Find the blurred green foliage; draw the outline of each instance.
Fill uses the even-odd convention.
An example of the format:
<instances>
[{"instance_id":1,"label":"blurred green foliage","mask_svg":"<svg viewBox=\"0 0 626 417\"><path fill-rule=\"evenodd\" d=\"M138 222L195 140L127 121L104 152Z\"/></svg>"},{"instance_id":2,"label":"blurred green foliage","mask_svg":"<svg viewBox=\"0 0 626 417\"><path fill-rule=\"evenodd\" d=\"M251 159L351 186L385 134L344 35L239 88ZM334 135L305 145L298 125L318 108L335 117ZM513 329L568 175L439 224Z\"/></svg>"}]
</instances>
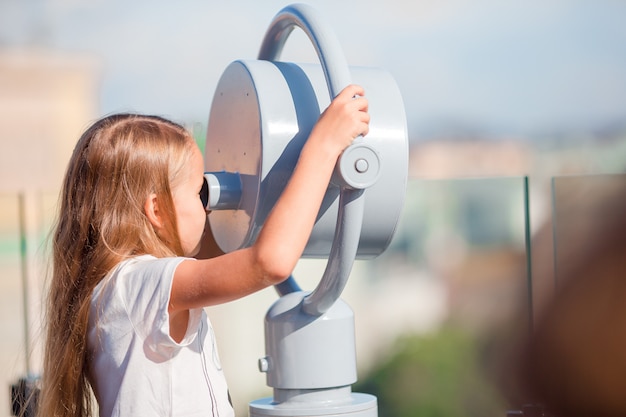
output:
<instances>
[{"instance_id":1,"label":"blurred green foliage","mask_svg":"<svg viewBox=\"0 0 626 417\"><path fill-rule=\"evenodd\" d=\"M191 133L195 141L199 147L204 156L205 151L207 127L204 123L197 122L192 125L186 127Z\"/></svg>"},{"instance_id":2,"label":"blurred green foliage","mask_svg":"<svg viewBox=\"0 0 626 417\"><path fill-rule=\"evenodd\" d=\"M401 337L396 343L393 352L381 363L376 366L353 387L353 391L374 394L378 400L378 417L490 417L505 416L507 407L494 384L488 377L484 366L487 352L475 337L460 329L450 326L444 326L440 331L427 335L410 335Z\"/></svg>"}]
</instances>

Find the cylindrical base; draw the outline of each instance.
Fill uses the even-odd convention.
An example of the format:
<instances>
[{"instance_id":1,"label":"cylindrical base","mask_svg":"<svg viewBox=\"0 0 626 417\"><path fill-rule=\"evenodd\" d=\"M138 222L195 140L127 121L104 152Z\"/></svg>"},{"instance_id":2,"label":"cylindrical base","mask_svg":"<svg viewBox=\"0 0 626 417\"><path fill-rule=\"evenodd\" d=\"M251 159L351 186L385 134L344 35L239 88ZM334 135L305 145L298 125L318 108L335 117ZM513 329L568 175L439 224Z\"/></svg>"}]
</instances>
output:
<instances>
[{"instance_id":1,"label":"cylindrical base","mask_svg":"<svg viewBox=\"0 0 626 417\"><path fill-rule=\"evenodd\" d=\"M326 402L322 400L321 392L316 393L311 392L291 397L288 401L282 402L277 402L274 398L270 397L265 398L254 401L249 404L249 417L314 417L318 416L329 417L377 417L377 400L375 396L369 394L357 393L350 393L348 397L334 398L330 397L326 397Z\"/></svg>"},{"instance_id":2,"label":"cylindrical base","mask_svg":"<svg viewBox=\"0 0 626 417\"><path fill-rule=\"evenodd\" d=\"M285 295L276 301L269 310L265 319L265 336L267 371L267 385L276 389L291 390L309 390L348 386L357 381L354 322L353 310L342 300L338 299L332 307L320 317L313 317L302 310L303 300L308 293L301 291Z\"/></svg>"}]
</instances>

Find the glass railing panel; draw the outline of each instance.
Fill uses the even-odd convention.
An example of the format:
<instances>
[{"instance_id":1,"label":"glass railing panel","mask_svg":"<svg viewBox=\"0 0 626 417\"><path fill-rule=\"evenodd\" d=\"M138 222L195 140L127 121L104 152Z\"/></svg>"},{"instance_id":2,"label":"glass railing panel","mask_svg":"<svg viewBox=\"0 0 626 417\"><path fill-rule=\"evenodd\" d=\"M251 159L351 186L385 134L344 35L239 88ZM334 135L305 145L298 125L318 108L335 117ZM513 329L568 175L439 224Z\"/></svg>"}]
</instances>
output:
<instances>
[{"instance_id":1,"label":"glass railing panel","mask_svg":"<svg viewBox=\"0 0 626 417\"><path fill-rule=\"evenodd\" d=\"M532 310L529 259L528 180L523 177L438 180L415 179L409 180L405 203L396 234L388 250L375 260L359 262L348 286L361 286L354 306L357 325L357 351L361 359L368 358L363 365L363 379L357 389L373 391L379 398L379 407L402 407L406 415L424 413L428 406L436 407L442 415L506 415L507 405L493 369L501 369L498 353L529 332L529 318ZM408 380L420 390L412 388L399 404L392 404L395 392Z\"/></svg>"},{"instance_id":2,"label":"glass railing panel","mask_svg":"<svg viewBox=\"0 0 626 417\"><path fill-rule=\"evenodd\" d=\"M4 336L0 342L0 375L2 375L0 394L0 416L9 415L10 409L10 385L17 384L20 379L35 377L41 372L41 349L43 344L41 321L42 294L47 273L49 272L48 239L53 222L58 197L56 193L41 192L31 193L0 193L0 315Z\"/></svg>"},{"instance_id":3,"label":"glass railing panel","mask_svg":"<svg viewBox=\"0 0 626 417\"><path fill-rule=\"evenodd\" d=\"M0 389L0 415L10 415L9 386L26 373L25 342L25 334L22 268L22 256L20 229L19 202L17 194L0 194L0 316L2 320L2 329L4 335L0 341L0 373L2 377Z\"/></svg>"}]
</instances>

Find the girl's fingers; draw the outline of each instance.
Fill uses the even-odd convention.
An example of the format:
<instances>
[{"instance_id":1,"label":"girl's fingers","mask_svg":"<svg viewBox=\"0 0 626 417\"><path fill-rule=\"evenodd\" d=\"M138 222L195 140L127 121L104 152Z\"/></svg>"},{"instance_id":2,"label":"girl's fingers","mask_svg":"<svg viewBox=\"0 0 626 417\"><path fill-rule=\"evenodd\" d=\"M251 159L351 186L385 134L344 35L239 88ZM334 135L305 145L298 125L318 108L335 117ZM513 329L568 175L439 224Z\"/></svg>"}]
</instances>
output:
<instances>
[{"instance_id":1,"label":"girl's fingers","mask_svg":"<svg viewBox=\"0 0 626 417\"><path fill-rule=\"evenodd\" d=\"M360 85L352 84L344 88L340 94L344 94L348 96L353 98L356 96L364 96L364 90Z\"/></svg>"}]
</instances>

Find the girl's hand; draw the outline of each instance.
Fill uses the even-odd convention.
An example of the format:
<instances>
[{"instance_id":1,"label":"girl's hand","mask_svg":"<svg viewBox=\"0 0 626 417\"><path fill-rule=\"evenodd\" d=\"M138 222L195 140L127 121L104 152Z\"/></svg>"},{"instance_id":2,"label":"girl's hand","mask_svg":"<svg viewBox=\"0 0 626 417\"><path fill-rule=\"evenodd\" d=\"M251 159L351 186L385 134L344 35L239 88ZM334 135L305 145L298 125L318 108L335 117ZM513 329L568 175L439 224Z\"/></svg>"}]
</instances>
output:
<instances>
[{"instance_id":1,"label":"girl's hand","mask_svg":"<svg viewBox=\"0 0 626 417\"><path fill-rule=\"evenodd\" d=\"M309 138L309 142L314 142L316 146L321 146L338 156L345 148L349 146L354 139L360 135L365 136L369 130L369 126L370 116L368 112L368 101L364 96L364 92L363 88L357 85L349 85L339 93L323 113L313 129Z\"/></svg>"}]
</instances>

